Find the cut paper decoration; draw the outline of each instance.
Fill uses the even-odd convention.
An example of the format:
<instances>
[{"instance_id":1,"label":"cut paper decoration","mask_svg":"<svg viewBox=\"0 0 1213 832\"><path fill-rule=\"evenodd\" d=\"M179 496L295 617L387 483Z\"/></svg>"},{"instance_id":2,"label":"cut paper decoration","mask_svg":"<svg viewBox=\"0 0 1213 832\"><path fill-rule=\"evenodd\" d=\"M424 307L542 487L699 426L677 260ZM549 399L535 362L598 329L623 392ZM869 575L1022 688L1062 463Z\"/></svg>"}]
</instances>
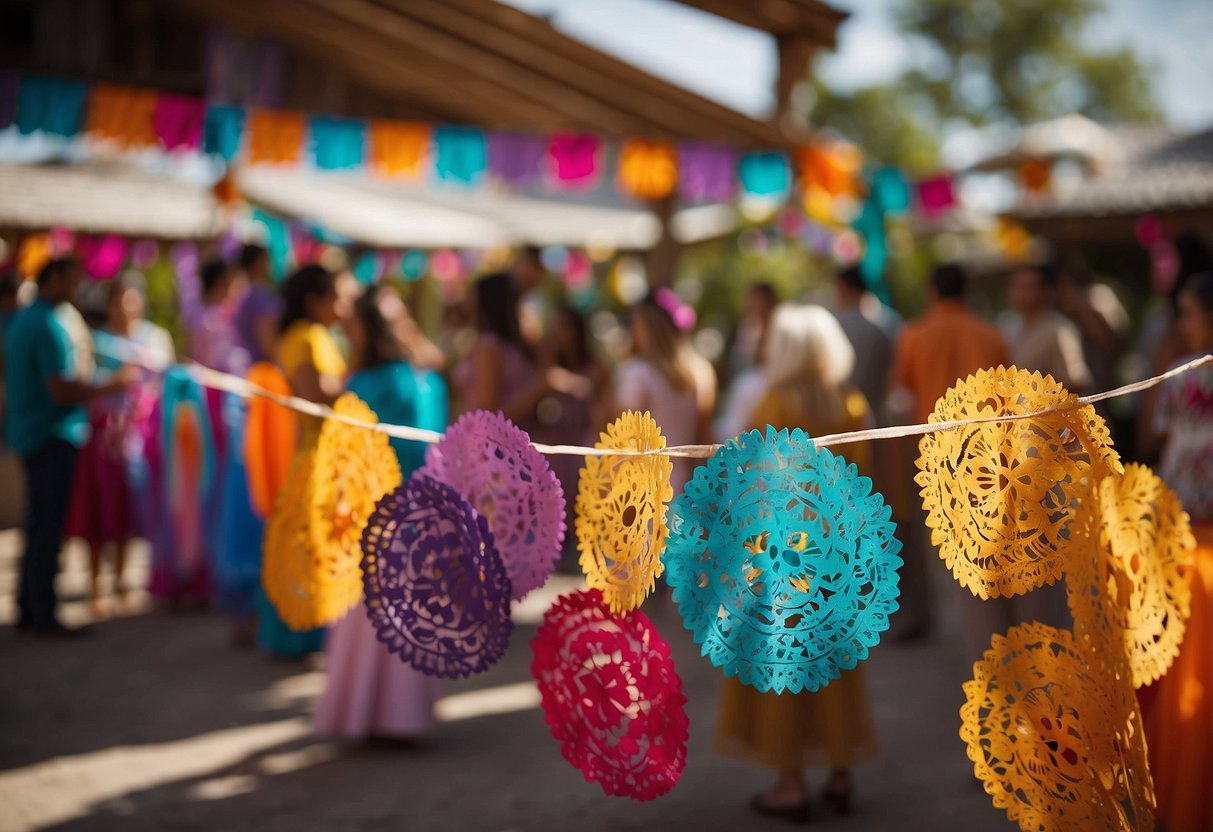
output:
<instances>
[{"instance_id":1,"label":"cut paper decoration","mask_svg":"<svg viewBox=\"0 0 1213 832\"><path fill-rule=\"evenodd\" d=\"M319 568L316 583L318 594L315 620L308 626L333 623L357 603L362 594L361 565L361 534L379 499L399 486L401 479L400 466L385 433L356 428L334 418L323 422L317 445L314 464L317 474L306 509L309 513L310 558ZM337 415L371 423L378 422L376 414L353 393L340 396L332 408ZM292 510L302 510L305 506L299 505Z\"/></svg>"},{"instance_id":2,"label":"cut paper decoration","mask_svg":"<svg viewBox=\"0 0 1213 832\"><path fill-rule=\"evenodd\" d=\"M363 569L367 613L381 643L411 666L431 676L458 678L484 671L504 655L512 628L509 579L486 522L453 488L417 472L406 483L380 500L363 534Z\"/></svg>"},{"instance_id":3,"label":"cut paper decoration","mask_svg":"<svg viewBox=\"0 0 1213 832\"><path fill-rule=\"evenodd\" d=\"M53 257L53 252L50 235L44 232L30 235L24 238L17 249L16 258L16 264L19 272L26 280L35 278L42 269Z\"/></svg>"},{"instance_id":4,"label":"cut paper decoration","mask_svg":"<svg viewBox=\"0 0 1213 832\"><path fill-rule=\"evenodd\" d=\"M669 645L640 610L618 616L607 609L600 592L591 589L560 597L548 610L532 644L533 656L531 671L539 687L544 718L554 738L561 743L561 754L591 782L597 782L607 794L648 801L666 794L678 783L685 765L689 723L685 710L686 698L671 659Z\"/></svg>"},{"instance_id":5,"label":"cut paper decoration","mask_svg":"<svg viewBox=\"0 0 1213 832\"><path fill-rule=\"evenodd\" d=\"M19 86L16 114L16 123L21 134L27 134L38 131L67 138L75 136L80 130L89 88L86 83L36 75L23 75Z\"/></svg>"},{"instance_id":6,"label":"cut paper decoration","mask_svg":"<svg viewBox=\"0 0 1213 832\"><path fill-rule=\"evenodd\" d=\"M661 555L667 538L666 511L673 494L670 479L673 464L667 455L588 456L579 478L575 526L579 543L580 563L590 587L601 590L608 606L617 613L637 608L652 590L662 571ZM663 450L667 444L651 414L629 411L620 415L600 436L595 448L640 451Z\"/></svg>"},{"instance_id":7,"label":"cut paper decoration","mask_svg":"<svg viewBox=\"0 0 1213 832\"><path fill-rule=\"evenodd\" d=\"M545 140L538 136L529 134L508 132L495 132L488 135L489 172L494 177L513 186L526 188L538 180L542 172L547 149Z\"/></svg>"},{"instance_id":8,"label":"cut paper decoration","mask_svg":"<svg viewBox=\"0 0 1213 832\"><path fill-rule=\"evenodd\" d=\"M144 147L156 145L157 141L153 120L157 104L157 97L154 91L109 84L95 84L91 91L88 104L87 131L95 137L112 142L122 147Z\"/></svg>"},{"instance_id":9,"label":"cut paper decoration","mask_svg":"<svg viewBox=\"0 0 1213 832\"><path fill-rule=\"evenodd\" d=\"M652 200L663 199L673 193L678 181L677 153L672 143L660 140L631 139L624 143L620 153L618 173L620 187L626 193L639 199Z\"/></svg>"},{"instance_id":10,"label":"cut paper decoration","mask_svg":"<svg viewBox=\"0 0 1213 832\"><path fill-rule=\"evenodd\" d=\"M908 210L911 200L911 196L909 184L901 170L895 167L882 167L873 172L870 183L871 192L879 202L884 211L893 214L900 214Z\"/></svg>"},{"instance_id":11,"label":"cut paper decoration","mask_svg":"<svg viewBox=\"0 0 1213 832\"><path fill-rule=\"evenodd\" d=\"M380 176L418 178L429 151L431 132L429 125L388 120L375 120L370 123L369 148L371 166Z\"/></svg>"},{"instance_id":12,"label":"cut paper decoration","mask_svg":"<svg viewBox=\"0 0 1213 832\"><path fill-rule=\"evenodd\" d=\"M1154 799L1140 714L1128 680L1117 680L1076 645L1070 633L1035 622L1012 628L1005 636L994 634L991 648L974 666L974 678L964 684L966 703L961 707L961 733L976 775L997 806L1024 830L1153 830Z\"/></svg>"},{"instance_id":13,"label":"cut paper decoration","mask_svg":"<svg viewBox=\"0 0 1213 832\"><path fill-rule=\"evenodd\" d=\"M1176 495L1145 465L1128 464L1122 476L1103 479L1099 489L1100 545L1091 563L1074 570L1067 578L1067 594L1076 634L1094 656L1125 656L1135 688L1152 683L1164 674L1178 654L1190 612L1191 590L1185 572L1192 562L1195 541L1187 514L1183 510Z\"/></svg>"},{"instance_id":14,"label":"cut paper decoration","mask_svg":"<svg viewBox=\"0 0 1213 832\"><path fill-rule=\"evenodd\" d=\"M155 572L167 571L171 586L199 586L207 570L207 555L203 548L206 537L204 526L204 505L216 476L212 428L204 389L196 382L185 367L173 366L164 375L161 399L161 423L163 504L169 515L167 537L161 549L167 563L156 564Z\"/></svg>"},{"instance_id":15,"label":"cut paper decoration","mask_svg":"<svg viewBox=\"0 0 1213 832\"><path fill-rule=\"evenodd\" d=\"M552 136L548 144L548 153L551 164L550 172L553 185L568 190L588 190L597 184L601 171L602 141L594 134L575 134L565 133Z\"/></svg>"},{"instance_id":16,"label":"cut paper decoration","mask_svg":"<svg viewBox=\"0 0 1213 832\"><path fill-rule=\"evenodd\" d=\"M806 213L815 220L828 223L838 221L838 199L858 197L860 190L859 174L862 163L862 154L855 146L842 142L827 144L810 144L801 147L797 157L804 197L803 201Z\"/></svg>"},{"instance_id":17,"label":"cut paper decoration","mask_svg":"<svg viewBox=\"0 0 1213 832\"><path fill-rule=\"evenodd\" d=\"M434 129L433 136L436 151L435 170L439 181L454 183L470 186L479 184L487 170L487 145L484 133L478 129L466 127L442 126Z\"/></svg>"},{"instance_id":18,"label":"cut paper decoration","mask_svg":"<svg viewBox=\"0 0 1213 832\"><path fill-rule=\"evenodd\" d=\"M295 112L270 110L254 110L248 116L248 157L251 164L267 163L272 164L294 164L299 161L306 134L306 123L303 115Z\"/></svg>"},{"instance_id":19,"label":"cut paper decoration","mask_svg":"<svg viewBox=\"0 0 1213 832\"><path fill-rule=\"evenodd\" d=\"M168 150L197 150L201 145L206 116L206 105L203 99L189 96L162 93L158 96L152 122L154 132L161 146Z\"/></svg>"},{"instance_id":20,"label":"cut paper decoration","mask_svg":"<svg viewBox=\"0 0 1213 832\"><path fill-rule=\"evenodd\" d=\"M232 161L239 151L245 123L245 111L237 107L213 105L207 109L204 127L204 151L209 154L216 155L228 162Z\"/></svg>"},{"instance_id":21,"label":"cut paper decoration","mask_svg":"<svg viewBox=\"0 0 1213 832\"><path fill-rule=\"evenodd\" d=\"M430 446L421 472L455 488L485 519L505 564L515 601L545 583L561 554L565 533L565 503L561 485L545 457L530 444L529 436L500 414L477 410L466 414L448 428L440 442Z\"/></svg>"},{"instance_id":22,"label":"cut paper decoration","mask_svg":"<svg viewBox=\"0 0 1213 832\"><path fill-rule=\"evenodd\" d=\"M752 430L729 442L700 467L670 511L671 534L664 558L670 584L683 621L714 666L761 691L816 691L864 659L889 625L889 617L897 608L900 541L895 538L890 508L852 463L815 445L801 429L776 431L768 426L766 434Z\"/></svg>"},{"instance_id":23,"label":"cut paper decoration","mask_svg":"<svg viewBox=\"0 0 1213 832\"><path fill-rule=\"evenodd\" d=\"M364 160L366 133L365 123L359 120L316 116L310 120L310 128L313 158L317 168L328 170L344 170L362 167Z\"/></svg>"},{"instance_id":24,"label":"cut paper decoration","mask_svg":"<svg viewBox=\"0 0 1213 832\"><path fill-rule=\"evenodd\" d=\"M284 220L259 208L254 208L251 218L253 223L264 230L264 239L269 256L272 275L276 282L284 280L291 264L292 250L289 227Z\"/></svg>"},{"instance_id":25,"label":"cut paper decoration","mask_svg":"<svg viewBox=\"0 0 1213 832\"><path fill-rule=\"evenodd\" d=\"M787 156L777 152L749 153L740 159L738 173L742 187L747 195L756 197L781 198L786 196L791 186L791 174Z\"/></svg>"},{"instance_id":26,"label":"cut paper decoration","mask_svg":"<svg viewBox=\"0 0 1213 832\"><path fill-rule=\"evenodd\" d=\"M916 190L917 201L924 214L929 218L934 218L952 208L957 202L955 194L953 177L949 175L942 175L923 180L917 183Z\"/></svg>"},{"instance_id":27,"label":"cut paper decoration","mask_svg":"<svg viewBox=\"0 0 1213 832\"><path fill-rule=\"evenodd\" d=\"M245 428L243 451L251 503L257 515L264 519L271 514L277 495L285 485L298 440L299 427L298 419L294 412L262 396L254 396L249 399ZM292 392L288 380L277 366L268 362L258 362L251 367L247 376L248 381L272 393L289 397Z\"/></svg>"},{"instance_id":28,"label":"cut paper decoration","mask_svg":"<svg viewBox=\"0 0 1213 832\"><path fill-rule=\"evenodd\" d=\"M126 263L131 243L128 238L117 235L107 235L99 238L87 237L81 239L77 245L82 266L87 275L97 281L107 281L115 277Z\"/></svg>"},{"instance_id":29,"label":"cut paper decoration","mask_svg":"<svg viewBox=\"0 0 1213 832\"><path fill-rule=\"evenodd\" d=\"M331 418L323 423L315 450L298 455L266 528L263 581L267 596L285 623L293 630L305 630L335 622L353 607L363 594L361 535L380 497L400 484L401 473L394 453L390 449L387 434L360 429ZM333 408L337 415L365 421L377 421L374 412L349 392L338 399Z\"/></svg>"},{"instance_id":30,"label":"cut paper decoration","mask_svg":"<svg viewBox=\"0 0 1213 832\"><path fill-rule=\"evenodd\" d=\"M309 526L316 450L301 451L293 462L285 485L278 495L275 508L266 524L263 546L262 583L266 596L288 628L297 631L313 629L321 622L322 616L318 613L317 578L320 567L313 558Z\"/></svg>"},{"instance_id":31,"label":"cut paper decoration","mask_svg":"<svg viewBox=\"0 0 1213 832\"><path fill-rule=\"evenodd\" d=\"M729 202L735 197L737 190L737 176L738 158L736 152L726 145L692 144L683 144L678 147L679 190L682 199L693 203L716 202Z\"/></svg>"},{"instance_id":32,"label":"cut paper decoration","mask_svg":"<svg viewBox=\"0 0 1213 832\"><path fill-rule=\"evenodd\" d=\"M940 398L928 420L932 423L1030 413L1053 407L1057 411L1033 418L967 425L922 436L916 477L933 544L959 583L981 598L1019 595L1056 581L1090 541L1084 514L1094 510L1095 479L1123 470L1103 420L1090 405L1076 406L1076 398L1050 377L1002 366L980 371L955 385Z\"/></svg>"}]
</instances>

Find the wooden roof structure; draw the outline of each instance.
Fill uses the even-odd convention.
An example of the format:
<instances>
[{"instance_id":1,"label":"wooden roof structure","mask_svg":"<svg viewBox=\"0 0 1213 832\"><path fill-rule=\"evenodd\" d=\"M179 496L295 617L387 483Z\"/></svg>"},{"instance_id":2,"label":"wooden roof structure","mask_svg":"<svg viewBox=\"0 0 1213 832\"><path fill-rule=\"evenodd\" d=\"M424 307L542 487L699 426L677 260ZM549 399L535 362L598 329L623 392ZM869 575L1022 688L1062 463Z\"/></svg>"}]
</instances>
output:
<instances>
[{"instance_id":1,"label":"wooden roof structure","mask_svg":"<svg viewBox=\"0 0 1213 832\"><path fill-rule=\"evenodd\" d=\"M662 79L558 31L546 20L492 0L169 0L169 5L197 20L225 25L242 34L275 38L293 53L326 67L393 103L392 112L350 112L358 116L391 116L536 132L583 130L617 136L648 136L723 142L742 148L789 148L794 142L773 123L756 120ZM727 0L688 0L687 4L775 34L782 53L795 47L802 77L812 48L833 44L837 27L845 16L814 0L766 0L756 3Z\"/></svg>"}]
</instances>

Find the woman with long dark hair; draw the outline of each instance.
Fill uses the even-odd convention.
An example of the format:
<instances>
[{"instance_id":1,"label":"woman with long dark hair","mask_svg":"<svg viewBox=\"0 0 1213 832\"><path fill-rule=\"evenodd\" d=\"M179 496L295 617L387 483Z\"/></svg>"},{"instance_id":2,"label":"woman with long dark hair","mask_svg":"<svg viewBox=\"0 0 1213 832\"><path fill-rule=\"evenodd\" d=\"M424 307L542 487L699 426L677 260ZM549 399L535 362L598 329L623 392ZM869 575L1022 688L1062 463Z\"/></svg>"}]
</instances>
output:
<instances>
[{"instance_id":1,"label":"woman with long dark hair","mask_svg":"<svg viewBox=\"0 0 1213 832\"><path fill-rule=\"evenodd\" d=\"M371 737L412 738L429 731L433 720L433 707L441 690L438 681L404 664L380 642L361 603L331 628L326 645L327 685L317 707L316 724L319 733L357 739ZM448 403L446 387L438 373L420 368L419 358L423 360L428 353L399 294L383 284L369 288L356 304L350 335L356 351L357 368L347 388L365 402L381 421L439 431L446 427ZM405 479L424 462L425 444L394 438L390 440Z\"/></svg>"},{"instance_id":2,"label":"woman with long dark hair","mask_svg":"<svg viewBox=\"0 0 1213 832\"><path fill-rule=\"evenodd\" d=\"M347 371L347 363L332 332L333 327L348 320L353 312L342 277L318 265L305 265L282 284L283 313L278 349L278 362L295 396L330 406L344 390ZM298 658L323 646L323 628L297 632L288 628L263 594L259 593L259 619L256 640L259 646L271 653L286 658ZM300 415L300 452L314 448L319 438L322 420L314 416Z\"/></svg>"},{"instance_id":3,"label":"woman with long dark hair","mask_svg":"<svg viewBox=\"0 0 1213 832\"><path fill-rule=\"evenodd\" d=\"M519 291L513 277L506 273L495 273L480 279L473 288L473 322L477 332L477 338L464 362L456 368L454 378L463 411L482 409L500 412L524 430L530 431L535 425L535 407L549 389L544 376L537 371L533 358L522 334L519 319Z\"/></svg>"},{"instance_id":4,"label":"woman with long dark hair","mask_svg":"<svg viewBox=\"0 0 1213 832\"><path fill-rule=\"evenodd\" d=\"M633 356L618 367L615 376L615 404L622 409L650 412L665 436L669 445L697 444L711 441L711 417L715 407L717 391L716 374L710 363L693 348L687 333L693 323L693 313L669 289L659 289L631 308ZM671 479L676 496L693 471L690 460L675 460Z\"/></svg>"}]
</instances>

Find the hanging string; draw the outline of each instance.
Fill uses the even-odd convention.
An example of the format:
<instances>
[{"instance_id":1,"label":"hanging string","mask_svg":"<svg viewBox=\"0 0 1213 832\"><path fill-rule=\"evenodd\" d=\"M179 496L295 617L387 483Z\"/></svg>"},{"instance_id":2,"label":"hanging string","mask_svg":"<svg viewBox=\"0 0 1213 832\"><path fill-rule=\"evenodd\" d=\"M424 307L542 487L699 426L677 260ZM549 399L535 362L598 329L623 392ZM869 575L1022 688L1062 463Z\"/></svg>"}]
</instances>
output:
<instances>
[{"instance_id":1,"label":"hanging string","mask_svg":"<svg viewBox=\"0 0 1213 832\"><path fill-rule=\"evenodd\" d=\"M1058 412L1144 391L1172 378L1213 363L1213 354L1206 354L1153 377L1092 395L1075 398L1071 403L1019 414L999 415L972 419L887 427L823 435L812 438L816 446L825 447L922 435L966 426L1037 418ZM294 411L324 419L332 419L354 427L382 432L394 438L431 444L441 441L442 433L398 424L364 421L334 412L330 407L294 396L283 396L256 385L243 378L187 362L185 368L199 385L235 394L243 398L262 397ZM721 449L723 444L705 444L670 446L664 449L631 451L571 445L552 445L532 442L538 452L550 455L599 456L664 455L677 458L707 459ZM99 350L104 355L157 372L163 372L163 366L146 361L146 349L132 345L132 350L116 349L113 355Z\"/></svg>"}]
</instances>

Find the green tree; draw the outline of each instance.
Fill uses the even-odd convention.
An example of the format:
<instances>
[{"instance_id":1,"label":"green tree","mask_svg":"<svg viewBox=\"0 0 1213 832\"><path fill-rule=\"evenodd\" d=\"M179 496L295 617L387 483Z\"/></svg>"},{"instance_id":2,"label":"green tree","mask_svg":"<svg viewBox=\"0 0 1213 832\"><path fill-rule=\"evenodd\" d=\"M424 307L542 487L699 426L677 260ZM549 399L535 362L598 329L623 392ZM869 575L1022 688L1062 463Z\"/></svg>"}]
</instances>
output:
<instances>
[{"instance_id":1,"label":"green tree","mask_svg":"<svg viewBox=\"0 0 1213 832\"><path fill-rule=\"evenodd\" d=\"M1103 121L1146 121L1160 118L1150 79L1153 70L1128 47L1094 52L1081 41L1084 30L1105 7L1101 0L899 0L892 13L899 29L912 42L913 66L891 83L843 93L816 81L816 103L809 117L814 124L833 127L862 145L876 158L917 171L934 164L931 150L950 127L1000 123L1025 124L1078 112Z\"/></svg>"}]
</instances>

